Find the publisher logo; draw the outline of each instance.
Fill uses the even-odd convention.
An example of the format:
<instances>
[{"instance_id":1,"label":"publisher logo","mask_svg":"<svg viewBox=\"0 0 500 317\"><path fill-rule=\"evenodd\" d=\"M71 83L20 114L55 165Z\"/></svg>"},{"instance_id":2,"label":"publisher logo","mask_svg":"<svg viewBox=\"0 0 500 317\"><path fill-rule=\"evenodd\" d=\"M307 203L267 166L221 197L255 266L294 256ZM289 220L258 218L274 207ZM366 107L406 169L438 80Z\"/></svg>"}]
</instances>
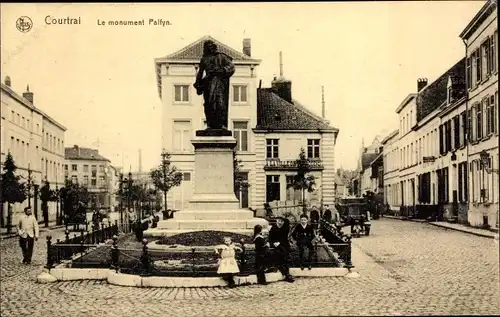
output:
<instances>
[{"instance_id":1,"label":"publisher logo","mask_svg":"<svg viewBox=\"0 0 500 317\"><path fill-rule=\"evenodd\" d=\"M18 18L16 22L16 26L19 31L25 33L29 32L32 28L33 27L33 23L31 19L29 17L25 16L22 16Z\"/></svg>"}]
</instances>

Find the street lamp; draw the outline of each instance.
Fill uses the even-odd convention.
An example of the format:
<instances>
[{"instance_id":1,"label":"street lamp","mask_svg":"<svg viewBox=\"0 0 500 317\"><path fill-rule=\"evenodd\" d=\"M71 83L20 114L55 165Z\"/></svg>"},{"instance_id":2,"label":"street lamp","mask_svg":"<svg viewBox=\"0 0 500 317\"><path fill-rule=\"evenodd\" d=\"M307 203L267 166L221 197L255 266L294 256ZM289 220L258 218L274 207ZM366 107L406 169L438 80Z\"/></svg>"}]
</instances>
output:
<instances>
[{"instance_id":1,"label":"street lamp","mask_svg":"<svg viewBox=\"0 0 500 317\"><path fill-rule=\"evenodd\" d=\"M498 169L493 169L491 165L490 155L484 150L480 152L480 158L481 164L484 170L489 174L493 173L497 173L499 172Z\"/></svg>"},{"instance_id":2,"label":"street lamp","mask_svg":"<svg viewBox=\"0 0 500 317\"><path fill-rule=\"evenodd\" d=\"M31 179L32 172L30 166L30 162L28 162L28 180L27 178L28 183L27 187L28 199L28 207L32 208L31 207L31 199L32 195L31 191L32 185L32 177Z\"/></svg>"}]
</instances>

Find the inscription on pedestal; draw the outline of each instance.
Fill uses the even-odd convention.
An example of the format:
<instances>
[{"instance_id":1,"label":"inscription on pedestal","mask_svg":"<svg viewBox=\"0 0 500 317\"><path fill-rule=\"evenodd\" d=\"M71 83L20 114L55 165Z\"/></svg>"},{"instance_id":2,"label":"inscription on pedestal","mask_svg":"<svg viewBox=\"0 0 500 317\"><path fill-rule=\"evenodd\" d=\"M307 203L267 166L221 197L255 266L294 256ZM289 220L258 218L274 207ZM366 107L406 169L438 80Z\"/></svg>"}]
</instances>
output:
<instances>
[{"instance_id":1,"label":"inscription on pedestal","mask_svg":"<svg viewBox=\"0 0 500 317\"><path fill-rule=\"evenodd\" d=\"M197 153L195 157L195 169L196 173L195 180L195 193L200 194L225 194L233 192L233 176L232 153L228 151L227 153L222 152L205 152Z\"/></svg>"}]
</instances>

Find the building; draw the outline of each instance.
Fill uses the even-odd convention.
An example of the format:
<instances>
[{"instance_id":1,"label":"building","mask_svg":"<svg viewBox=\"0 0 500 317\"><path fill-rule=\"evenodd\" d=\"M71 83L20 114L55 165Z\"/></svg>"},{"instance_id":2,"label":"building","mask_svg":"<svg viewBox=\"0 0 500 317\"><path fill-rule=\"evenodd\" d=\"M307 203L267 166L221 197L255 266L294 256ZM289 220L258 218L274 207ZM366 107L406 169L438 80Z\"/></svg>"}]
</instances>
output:
<instances>
[{"instance_id":1,"label":"building","mask_svg":"<svg viewBox=\"0 0 500 317\"><path fill-rule=\"evenodd\" d=\"M78 184L87 188L91 196L90 204L89 208L96 208L111 209L116 203L116 171L111 165L110 160L100 155L96 149L87 148L74 145L73 147L65 148L65 179Z\"/></svg>"},{"instance_id":2,"label":"building","mask_svg":"<svg viewBox=\"0 0 500 317\"><path fill-rule=\"evenodd\" d=\"M203 43L209 39L216 43L220 51L232 57L236 72L231 78L229 113L229 125L237 142L236 153L237 159L241 161L240 176L247 179L250 185L237 193L242 208L261 208L265 201L283 200L294 198L296 194L287 193L287 182L294 169L292 161L297 158L302 146L313 162L315 175L321 177L317 180L319 189L316 193L314 199L323 199L332 203L334 194L334 147L338 130L329 126L323 119L313 114L292 98L291 82L281 77L274 80L271 88L258 88L256 71L261 61L251 56L251 39L244 39L242 53L210 37L206 36L178 51L155 61L159 95L162 100L163 116L163 146L171 155L172 164L184 173L182 185L170 191L168 198L169 209L187 209L193 192L194 164L194 149L191 142L196 130L201 130L205 128L202 96L197 96L193 85L203 50ZM323 187L321 180L326 181Z\"/></svg>"},{"instance_id":3,"label":"building","mask_svg":"<svg viewBox=\"0 0 500 317\"><path fill-rule=\"evenodd\" d=\"M372 176L372 171L371 164L381 155L382 151L381 136L376 136L370 145L366 147L364 145L364 140L360 151L360 155L357 168L359 175L356 183L357 191L355 192L357 196L361 196L369 191L374 192L379 192L378 182L377 178Z\"/></svg>"},{"instance_id":4,"label":"building","mask_svg":"<svg viewBox=\"0 0 500 317\"><path fill-rule=\"evenodd\" d=\"M383 166L384 174L383 178L384 190L384 203L387 208L389 213L395 214L399 214L403 194L400 182L399 172L401 159L401 156L399 148L399 129L391 133L381 141L383 148Z\"/></svg>"},{"instance_id":5,"label":"building","mask_svg":"<svg viewBox=\"0 0 500 317\"><path fill-rule=\"evenodd\" d=\"M63 172L64 158L64 137L66 128L45 113L39 108L34 106L34 93L30 91L28 86L22 96L16 93L12 88L10 79L7 75L5 82L1 84L1 130L0 134L1 140L1 155L2 167L7 155L10 151L18 168L17 173L26 183L30 173L33 186L31 192L31 197L21 204L12 205L13 215L13 223L17 222L17 218L22 212L23 208L29 205L33 206L33 210L38 220L42 221L41 201L37 198L39 190L45 181L49 182L52 189L63 186L64 180ZM57 204L49 201L49 221L56 220ZM2 212L2 224L7 216L6 212ZM1 210L7 210L6 203Z\"/></svg>"},{"instance_id":6,"label":"building","mask_svg":"<svg viewBox=\"0 0 500 317\"><path fill-rule=\"evenodd\" d=\"M498 171L499 170L498 125L498 56L497 1L488 1L465 28L460 35L466 47L466 61L467 107L469 131L467 147L469 167L469 189L468 222L474 226L485 226L498 227L499 196L498 192L500 187Z\"/></svg>"}]
</instances>

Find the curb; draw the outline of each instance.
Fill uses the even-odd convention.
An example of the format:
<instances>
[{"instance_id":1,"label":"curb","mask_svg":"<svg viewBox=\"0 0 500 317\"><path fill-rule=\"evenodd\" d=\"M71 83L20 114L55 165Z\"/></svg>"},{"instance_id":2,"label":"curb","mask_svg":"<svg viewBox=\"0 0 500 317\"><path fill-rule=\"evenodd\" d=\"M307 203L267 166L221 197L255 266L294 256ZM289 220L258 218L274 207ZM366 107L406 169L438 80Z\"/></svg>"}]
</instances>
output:
<instances>
[{"instance_id":1,"label":"curb","mask_svg":"<svg viewBox=\"0 0 500 317\"><path fill-rule=\"evenodd\" d=\"M442 228L456 231L466 233L477 236L492 239L498 239L498 236L493 234L493 236L488 234L476 232L472 232L464 229L454 228L449 227L434 223L430 222L428 223L434 226Z\"/></svg>"},{"instance_id":2,"label":"curb","mask_svg":"<svg viewBox=\"0 0 500 317\"><path fill-rule=\"evenodd\" d=\"M400 217L388 216L384 216L384 218L391 219L406 221L410 221L417 222L425 223L438 227L450 230L466 233L477 236L492 239L498 239L498 235L495 235L493 232L492 234L482 233L469 231L465 229L456 228L444 226L440 224L433 222L429 222L424 220L422 221Z\"/></svg>"}]
</instances>

